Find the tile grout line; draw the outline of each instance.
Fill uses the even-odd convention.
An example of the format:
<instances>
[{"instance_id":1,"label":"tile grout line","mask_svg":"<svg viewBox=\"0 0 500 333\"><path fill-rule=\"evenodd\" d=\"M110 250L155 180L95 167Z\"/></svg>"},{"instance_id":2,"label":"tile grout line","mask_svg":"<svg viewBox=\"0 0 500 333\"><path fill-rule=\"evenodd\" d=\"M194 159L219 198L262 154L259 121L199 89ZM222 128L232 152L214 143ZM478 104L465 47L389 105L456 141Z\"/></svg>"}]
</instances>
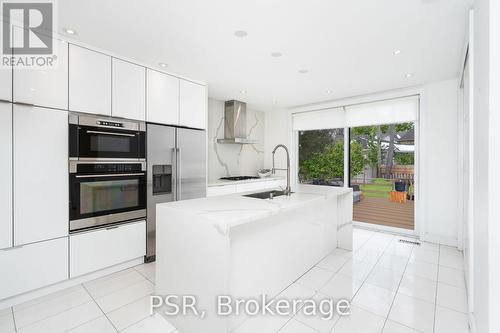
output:
<instances>
[{"instance_id":1,"label":"tile grout line","mask_svg":"<svg viewBox=\"0 0 500 333\"><path fill-rule=\"evenodd\" d=\"M350 258L346 259L342 265L341 265L337 271L333 272L326 269L323 269L328 271L333 273L332 277L329 279L327 281L323 286L323 287L339 274L340 270L346 265L349 260L352 260L352 255ZM319 263L326 258L332 254L330 253L317 262L314 266L301 276L297 279L290 285L282 291L282 292L298 281L299 279L310 271L315 267L322 268L317 266L318 262ZM275 332L277 333L283 329L290 321L294 319L295 316L288 318L288 320ZM314 330L315 331L319 332L319 331L312 327L306 324L299 320L295 319L295 320L304 325ZM332 327L332 331L338 322L340 319L339 317ZM354 250L349 251L353 254L359 250L362 246L355 250ZM311 297L313 297L320 293L320 290L316 291L315 290L315 294ZM373 235L363 243L364 247L365 243L369 241L374 235ZM350 301L351 302L354 297L354 295ZM299 282L298 284L302 286ZM329 297L331 296L326 295Z\"/></svg>"},{"instance_id":2,"label":"tile grout line","mask_svg":"<svg viewBox=\"0 0 500 333\"><path fill-rule=\"evenodd\" d=\"M377 259L377 261L373 266L365 278L364 278L362 283L350 300L349 303L351 308L354 299L361 289L365 283L369 276L375 268L379 262L389 246L390 242L384 249L382 252L381 256ZM365 244L375 236L373 234L371 237L364 242L362 246L361 246L355 251L353 251L353 254L359 250L364 246L367 245ZM339 318L335 323L333 327L332 328L331 332L334 332L335 330L336 325L340 322L341 318ZM367 312L371 313L373 312L369 311ZM352 257L351 260L353 259Z\"/></svg>"},{"instance_id":3,"label":"tile grout line","mask_svg":"<svg viewBox=\"0 0 500 333\"><path fill-rule=\"evenodd\" d=\"M408 265L410 261L411 255L412 255L415 248L414 244L413 246L412 244L412 249L410 254L407 259L404 270L403 271L397 289L396 289L394 297L389 308L389 310L386 316L384 323L382 327L382 331L380 332L383 332L387 323L389 316L391 312L400 287L406 271Z\"/></svg>"},{"instance_id":4,"label":"tile grout line","mask_svg":"<svg viewBox=\"0 0 500 333\"><path fill-rule=\"evenodd\" d=\"M116 331L117 333L118 331L118 330L113 323L109 318L105 312L103 310L100 305L99 305L91 294L86 287L82 284L82 286L91 298L93 301L101 311L106 318L110 323Z\"/></svg>"},{"instance_id":5,"label":"tile grout line","mask_svg":"<svg viewBox=\"0 0 500 333\"><path fill-rule=\"evenodd\" d=\"M13 321L14 327L15 332L17 333L17 326L15 318L14 313L13 307L11 307L11 312Z\"/></svg>"},{"instance_id":6,"label":"tile grout line","mask_svg":"<svg viewBox=\"0 0 500 333\"><path fill-rule=\"evenodd\" d=\"M433 328L433 332L435 332L436 323L437 307L437 298L439 285L439 281L440 263L441 249L441 245L439 245L438 252L438 263L437 268L438 270L436 280L436 292L434 302L434 313Z\"/></svg>"}]
</instances>

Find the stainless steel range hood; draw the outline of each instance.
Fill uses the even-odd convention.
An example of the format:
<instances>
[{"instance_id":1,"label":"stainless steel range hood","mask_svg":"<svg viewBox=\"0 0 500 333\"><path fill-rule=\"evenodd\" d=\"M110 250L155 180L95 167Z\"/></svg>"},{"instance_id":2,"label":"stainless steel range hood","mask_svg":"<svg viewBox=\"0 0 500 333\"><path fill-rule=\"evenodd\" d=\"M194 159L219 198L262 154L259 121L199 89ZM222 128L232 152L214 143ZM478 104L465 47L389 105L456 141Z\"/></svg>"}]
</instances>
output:
<instances>
[{"instance_id":1,"label":"stainless steel range hood","mask_svg":"<svg viewBox=\"0 0 500 333\"><path fill-rule=\"evenodd\" d=\"M246 135L246 103L240 101L233 100L225 102L225 107L224 114L225 118L224 133L224 139L218 139L217 142L224 144L253 144L258 142L256 140L248 139Z\"/></svg>"}]
</instances>

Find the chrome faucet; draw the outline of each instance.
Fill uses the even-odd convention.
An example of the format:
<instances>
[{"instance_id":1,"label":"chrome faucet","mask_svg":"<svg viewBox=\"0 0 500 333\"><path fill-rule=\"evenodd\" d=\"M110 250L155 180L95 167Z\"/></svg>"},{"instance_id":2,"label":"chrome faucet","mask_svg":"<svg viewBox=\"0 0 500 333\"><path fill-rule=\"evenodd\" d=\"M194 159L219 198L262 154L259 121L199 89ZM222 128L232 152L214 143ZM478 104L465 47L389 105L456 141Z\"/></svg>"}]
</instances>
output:
<instances>
[{"instance_id":1,"label":"chrome faucet","mask_svg":"<svg viewBox=\"0 0 500 333\"><path fill-rule=\"evenodd\" d=\"M272 174L275 174L276 169L277 170L286 170L287 172L287 186L283 193L288 196L292 195L291 194L290 179L290 159L289 152L288 148L284 145L283 144L279 144L273 149L272 154L273 158L272 159ZM279 169L275 168L275 154L276 150L281 147L286 151L287 159L287 168L285 169Z\"/></svg>"}]
</instances>

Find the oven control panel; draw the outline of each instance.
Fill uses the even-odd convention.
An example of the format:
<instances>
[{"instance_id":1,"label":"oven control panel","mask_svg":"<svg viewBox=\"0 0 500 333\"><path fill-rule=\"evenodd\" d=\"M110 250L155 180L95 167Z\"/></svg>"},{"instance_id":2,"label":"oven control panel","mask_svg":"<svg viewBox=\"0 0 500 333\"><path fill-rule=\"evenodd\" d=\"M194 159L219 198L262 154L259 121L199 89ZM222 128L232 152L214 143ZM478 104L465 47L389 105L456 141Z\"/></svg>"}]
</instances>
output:
<instances>
[{"instance_id":1,"label":"oven control panel","mask_svg":"<svg viewBox=\"0 0 500 333\"><path fill-rule=\"evenodd\" d=\"M143 167L142 163L86 163L82 163L77 165L77 173L121 173L138 172L143 171Z\"/></svg>"}]
</instances>

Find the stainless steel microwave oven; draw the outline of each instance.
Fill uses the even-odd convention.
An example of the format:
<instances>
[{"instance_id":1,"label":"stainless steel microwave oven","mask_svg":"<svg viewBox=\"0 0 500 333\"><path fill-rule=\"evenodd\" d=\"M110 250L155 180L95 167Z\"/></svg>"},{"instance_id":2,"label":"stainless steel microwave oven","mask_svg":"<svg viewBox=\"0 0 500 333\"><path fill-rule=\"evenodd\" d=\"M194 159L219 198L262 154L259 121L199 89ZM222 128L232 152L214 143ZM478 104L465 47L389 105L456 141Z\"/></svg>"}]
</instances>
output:
<instances>
[{"instance_id":1,"label":"stainless steel microwave oven","mask_svg":"<svg viewBox=\"0 0 500 333\"><path fill-rule=\"evenodd\" d=\"M144 161L146 156L146 126L145 122L126 120L113 118L94 116L75 114L70 114L69 121L69 156L70 160L133 160Z\"/></svg>"}]
</instances>

